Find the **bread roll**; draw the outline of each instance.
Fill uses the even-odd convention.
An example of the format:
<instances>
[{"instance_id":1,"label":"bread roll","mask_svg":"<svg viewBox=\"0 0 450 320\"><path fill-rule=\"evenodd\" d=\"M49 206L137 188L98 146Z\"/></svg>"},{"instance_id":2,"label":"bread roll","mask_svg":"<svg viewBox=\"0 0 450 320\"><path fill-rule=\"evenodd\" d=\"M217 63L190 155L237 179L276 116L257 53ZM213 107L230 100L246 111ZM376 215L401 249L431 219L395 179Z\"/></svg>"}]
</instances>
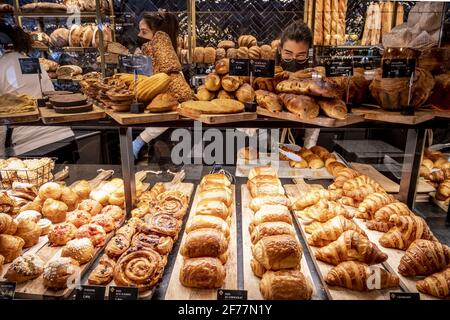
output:
<instances>
[{"instance_id":1,"label":"bread roll","mask_svg":"<svg viewBox=\"0 0 450 320\"><path fill-rule=\"evenodd\" d=\"M199 193L198 197L198 201L211 200L218 201L222 201L225 205L229 207L232 203L233 199L232 198L232 194L230 194L229 189L223 188L216 188L210 190L204 191Z\"/></svg>"},{"instance_id":2,"label":"bread roll","mask_svg":"<svg viewBox=\"0 0 450 320\"><path fill-rule=\"evenodd\" d=\"M205 87L210 91L218 91L220 88L221 90L221 80L218 74L214 73L209 73L211 74L208 74L205 80Z\"/></svg>"},{"instance_id":3,"label":"bread roll","mask_svg":"<svg viewBox=\"0 0 450 320\"><path fill-rule=\"evenodd\" d=\"M203 101L210 101L214 99L215 97L215 93L208 90L205 85L202 85L198 87L196 96L198 100Z\"/></svg>"},{"instance_id":4,"label":"bread roll","mask_svg":"<svg viewBox=\"0 0 450 320\"><path fill-rule=\"evenodd\" d=\"M292 225L288 223L277 221L272 222L266 222L256 225L251 232L251 240L252 244L256 244L260 240L265 237L279 235L288 235L295 236L295 231Z\"/></svg>"},{"instance_id":5,"label":"bread roll","mask_svg":"<svg viewBox=\"0 0 450 320\"><path fill-rule=\"evenodd\" d=\"M263 166L259 167L254 167L251 169L250 170L248 175L248 179L251 180L260 175L268 176L272 176L278 178L277 171L271 167L269 166Z\"/></svg>"},{"instance_id":6,"label":"bread roll","mask_svg":"<svg viewBox=\"0 0 450 320\"><path fill-rule=\"evenodd\" d=\"M222 88L228 92L233 92L237 90L242 84L242 82L238 77L226 75L222 79Z\"/></svg>"},{"instance_id":7,"label":"bread roll","mask_svg":"<svg viewBox=\"0 0 450 320\"><path fill-rule=\"evenodd\" d=\"M279 96L288 110L298 116L302 119L312 119L316 118L319 114L319 106L313 98L307 96L291 94L281 94Z\"/></svg>"},{"instance_id":8,"label":"bread roll","mask_svg":"<svg viewBox=\"0 0 450 320\"><path fill-rule=\"evenodd\" d=\"M228 225L224 220L220 218L215 216L201 215L197 215L192 218L188 224L186 228L186 234L196 230L203 229L214 229L220 231L228 240L230 233L230 229Z\"/></svg>"},{"instance_id":9,"label":"bread roll","mask_svg":"<svg viewBox=\"0 0 450 320\"><path fill-rule=\"evenodd\" d=\"M229 71L229 60L230 59L226 58L217 61L215 67L215 72L220 75L224 75L228 73Z\"/></svg>"},{"instance_id":10,"label":"bread roll","mask_svg":"<svg viewBox=\"0 0 450 320\"><path fill-rule=\"evenodd\" d=\"M221 231L214 229L208 228L190 231L187 235L180 250L180 254L187 258L209 257L218 258L220 259L222 255L224 255L228 249L228 242L225 236ZM224 263L226 261L221 261Z\"/></svg>"},{"instance_id":11,"label":"bread roll","mask_svg":"<svg viewBox=\"0 0 450 320\"><path fill-rule=\"evenodd\" d=\"M195 215L209 215L218 217L224 220L224 221L228 221L229 220L230 210L227 205L223 202L219 200L205 200L203 201L199 201L197 204L195 211Z\"/></svg>"},{"instance_id":12,"label":"bread roll","mask_svg":"<svg viewBox=\"0 0 450 320\"><path fill-rule=\"evenodd\" d=\"M236 91L235 95L238 100L244 103L249 103L254 102L255 98L255 92L251 86L251 85L245 83Z\"/></svg>"},{"instance_id":13,"label":"bread roll","mask_svg":"<svg viewBox=\"0 0 450 320\"><path fill-rule=\"evenodd\" d=\"M256 99L256 103L257 101L258 105L272 112L281 111L282 111L282 106L279 100L277 95L271 92L263 90L257 90L255 93Z\"/></svg>"}]
</instances>

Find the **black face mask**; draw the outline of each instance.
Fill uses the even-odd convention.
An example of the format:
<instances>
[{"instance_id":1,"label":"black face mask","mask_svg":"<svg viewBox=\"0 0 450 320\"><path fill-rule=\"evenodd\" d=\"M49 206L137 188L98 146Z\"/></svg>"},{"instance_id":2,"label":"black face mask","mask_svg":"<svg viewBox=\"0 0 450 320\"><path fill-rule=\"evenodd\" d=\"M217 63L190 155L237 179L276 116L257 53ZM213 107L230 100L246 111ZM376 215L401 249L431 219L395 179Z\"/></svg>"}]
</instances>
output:
<instances>
[{"instance_id":1,"label":"black face mask","mask_svg":"<svg viewBox=\"0 0 450 320\"><path fill-rule=\"evenodd\" d=\"M306 60L302 62L300 62L296 60L286 61L283 59L281 59L280 64L284 71L294 72L305 69L309 67L309 60Z\"/></svg>"}]
</instances>

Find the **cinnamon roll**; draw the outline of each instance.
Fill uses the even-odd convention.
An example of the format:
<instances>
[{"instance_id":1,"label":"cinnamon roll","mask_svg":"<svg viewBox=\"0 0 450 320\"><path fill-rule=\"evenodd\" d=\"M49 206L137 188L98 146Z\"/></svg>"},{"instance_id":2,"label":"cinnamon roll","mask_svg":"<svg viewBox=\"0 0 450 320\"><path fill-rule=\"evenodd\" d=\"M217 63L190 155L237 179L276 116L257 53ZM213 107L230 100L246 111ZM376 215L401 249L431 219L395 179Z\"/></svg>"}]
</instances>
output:
<instances>
[{"instance_id":1,"label":"cinnamon roll","mask_svg":"<svg viewBox=\"0 0 450 320\"><path fill-rule=\"evenodd\" d=\"M131 244L133 246L141 248L145 250L150 249L157 251L160 255L166 255L170 253L172 249L174 243L172 237L166 237L153 234L148 235L143 233L137 233L133 238Z\"/></svg>"},{"instance_id":2,"label":"cinnamon roll","mask_svg":"<svg viewBox=\"0 0 450 320\"><path fill-rule=\"evenodd\" d=\"M146 234L152 234L152 233L164 236L168 236L174 239L175 242L178 237L178 234L180 230L180 221L172 216L165 214L156 214L154 215L148 215L146 218L145 224L140 227L140 231Z\"/></svg>"},{"instance_id":3,"label":"cinnamon roll","mask_svg":"<svg viewBox=\"0 0 450 320\"><path fill-rule=\"evenodd\" d=\"M117 286L132 286L137 287L139 291L149 290L157 284L163 275L164 267L164 262L160 254L150 248L145 250L135 250L137 251L130 250L123 254L116 263L113 277Z\"/></svg>"},{"instance_id":4,"label":"cinnamon roll","mask_svg":"<svg viewBox=\"0 0 450 320\"><path fill-rule=\"evenodd\" d=\"M161 194L157 197L158 200L153 207L154 211L157 213L161 213L170 215L178 219L183 219L186 212L186 207L187 201L185 195L179 192L174 192L168 191L170 192L165 192Z\"/></svg>"},{"instance_id":5,"label":"cinnamon roll","mask_svg":"<svg viewBox=\"0 0 450 320\"><path fill-rule=\"evenodd\" d=\"M98 265L94 269L91 273L88 278L88 283L92 285L105 285L111 282L113 278L114 269L116 262L108 257L109 256L104 255L99 261Z\"/></svg>"}]
</instances>

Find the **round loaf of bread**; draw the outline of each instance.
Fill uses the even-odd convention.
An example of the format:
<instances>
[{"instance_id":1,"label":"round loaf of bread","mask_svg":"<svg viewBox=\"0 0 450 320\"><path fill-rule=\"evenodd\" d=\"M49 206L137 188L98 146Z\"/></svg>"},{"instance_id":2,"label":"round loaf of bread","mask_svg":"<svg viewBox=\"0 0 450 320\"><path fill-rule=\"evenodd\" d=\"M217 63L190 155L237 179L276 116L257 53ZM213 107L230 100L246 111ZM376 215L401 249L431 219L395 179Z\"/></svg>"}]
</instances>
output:
<instances>
[{"instance_id":1,"label":"round loaf of bread","mask_svg":"<svg viewBox=\"0 0 450 320\"><path fill-rule=\"evenodd\" d=\"M229 71L229 59L225 58L226 59L222 59L216 62L215 67L215 72L220 75L224 75L228 73Z\"/></svg>"},{"instance_id":2,"label":"round loaf of bread","mask_svg":"<svg viewBox=\"0 0 450 320\"><path fill-rule=\"evenodd\" d=\"M273 54L273 50L272 50L271 46L267 45L262 45L260 48L261 55L260 57L261 59L270 60L275 58Z\"/></svg>"},{"instance_id":3,"label":"round loaf of bread","mask_svg":"<svg viewBox=\"0 0 450 320\"><path fill-rule=\"evenodd\" d=\"M241 47L245 47L249 48L257 45L257 40L254 36L250 35L243 35L238 38L238 46Z\"/></svg>"},{"instance_id":4,"label":"round loaf of bread","mask_svg":"<svg viewBox=\"0 0 450 320\"><path fill-rule=\"evenodd\" d=\"M69 42L69 30L65 28L59 28L52 32L50 36L51 42L52 45L56 47L63 47L68 46Z\"/></svg>"},{"instance_id":5,"label":"round loaf of bread","mask_svg":"<svg viewBox=\"0 0 450 320\"><path fill-rule=\"evenodd\" d=\"M81 42L81 46L85 48L90 47L91 47L94 34L94 27L91 25L89 25L84 28L82 39Z\"/></svg>"},{"instance_id":6,"label":"round loaf of bread","mask_svg":"<svg viewBox=\"0 0 450 320\"><path fill-rule=\"evenodd\" d=\"M248 51L248 57L251 59L260 59L261 55L261 49L257 46L252 46Z\"/></svg>"},{"instance_id":7,"label":"round loaf of bread","mask_svg":"<svg viewBox=\"0 0 450 320\"><path fill-rule=\"evenodd\" d=\"M69 46L72 47L80 47L81 45L82 36L84 31L84 27L81 25L72 25L69 35Z\"/></svg>"},{"instance_id":8,"label":"round loaf of bread","mask_svg":"<svg viewBox=\"0 0 450 320\"><path fill-rule=\"evenodd\" d=\"M221 59L226 58L226 50L223 48L217 48L216 51L216 61Z\"/></svg>"},{"instance_id":9,"label":"round loaf of bread","mask_svg":"<svg viewBox=\"0 0 450 320\"><path fill-rule=\"evenodd\" d=\"M226 50L230 48L235 48L235 43L233 41L229 40L223 40L219 42L217 47L220 48L224 48Z\"/></svg>"},{"instance_id":10,"label":"round loaf of bread","mask_svg":"<svg viewBox=\"0 0 450 320\"><path fill-rule=\"evenodd\" d=\"M249 49L246 47L240 47L237 52L237 58L242 59L247 59L249 56Z\"/></svg>"}]
</instances>

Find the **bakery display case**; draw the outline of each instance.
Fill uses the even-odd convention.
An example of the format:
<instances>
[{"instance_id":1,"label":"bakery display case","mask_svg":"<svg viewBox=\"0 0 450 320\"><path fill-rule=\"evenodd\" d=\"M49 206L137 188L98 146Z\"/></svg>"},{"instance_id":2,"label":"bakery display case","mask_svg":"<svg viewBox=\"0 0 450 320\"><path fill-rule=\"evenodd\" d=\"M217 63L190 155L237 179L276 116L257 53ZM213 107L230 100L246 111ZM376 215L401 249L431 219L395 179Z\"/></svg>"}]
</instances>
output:
<instances>
[{"instance_id":1,"label":"bakery display case","mask_svg":"<svg viewBox=\"0 0 450 320\"><path fill-rule=\"evenodd\" d=\"M447 98L450 60L443 35L448 25L448 6L407 2L315 1L274 1L267 12L283 21L301 17L312 30L313 45L306 58L307 67L292 73L274 65L282 29L273 19L257 24L265 14L260 0L231 9L225 0L214 3L191 1L163 4L168 12L175 12L186 29L177 40L177 49L167 33L159 31L141 48L146 62L126 46L126 17L137 3L124 1L80 1L33 2L16 0L8 6L0 5L6 21L12 19L31 33L42 66L60 81L77 82L66 91L43 92L38 102L30 95L0 92L0 123L11 129L41 127L70 127L114 135L114 143L103 138L94 148L109 149L102 144L113 143L118 146L108 161L87 164L64 162L49 156L27 158L13 153L0 159L0 283L14 283L15 299L83 299L84 288L101 288L100 299L116 299L117 290L126 290L133 300L220 300L224 293L240 295L249 300L390 300L393 294L413 294L423 300L448 299L450 253L449 220L449 102ZM133 137L147 129L169 128L174 146L167 161L135 163ZM234 75L235 61L262 61L273 66L272 76ZM68 6L80 9L81 22L66 29L50 18L68 18ZM53 62L54 55L76 51L80 64ZM124 60L133 71L151 63L153 75L119 72ZM421 33L408 32L408 26L422 13ZM182 72L187 70L203 82L196 87ZM307 134L318 135L316 144L308 145ZM152 7L162 4L153 0L148 9L164 14ZM404 35L405 43L396 43L398 35ZM230 16L218 18L225 10ZM153 140L168 143L160 136Z\"/></svg>"}]
</instances>

